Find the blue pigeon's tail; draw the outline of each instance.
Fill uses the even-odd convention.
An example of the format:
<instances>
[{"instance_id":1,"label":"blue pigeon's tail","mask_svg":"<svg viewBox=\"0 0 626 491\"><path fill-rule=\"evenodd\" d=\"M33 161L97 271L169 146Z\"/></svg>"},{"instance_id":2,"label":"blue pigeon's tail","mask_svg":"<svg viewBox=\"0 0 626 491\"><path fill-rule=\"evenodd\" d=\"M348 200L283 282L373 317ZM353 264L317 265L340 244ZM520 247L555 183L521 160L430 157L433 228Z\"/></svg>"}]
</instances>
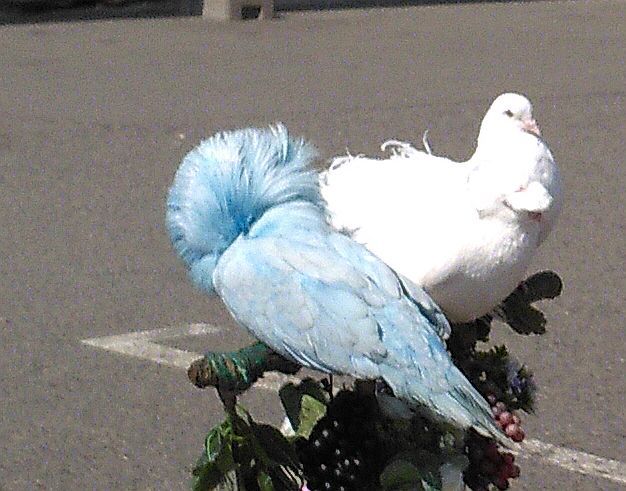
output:
<instances>
[{"instance_id":1,"label":"blue pigeon's tail","mask_svg":"<svg viewBox=\"0 0 626 491\"><path fill-rule=\"evenodd\" d=\"M300 139L290 138L285 127L279 124L265 129L248 129L219 133L203 142L186 156L177 172L167 200L167 224L171 240L176 250L188 266L192 278L197 285L209 293L213 292L213 272L221 255L239 235L247 233L252 225L269 209L280 204L297 200L310 202L323 207L316 174L310 165L316 156L314 148Z\"/></svg>"},{"instance_id":2,"label":"blue pigeon's tail","mask_svg":"<svg viewBox=\"0 0 626 491\"><path fill-rule=\"evenodd\" d=\"M447 407L451 414L458 418L470 417L470 424L476 431L482 435L493 439L505 447L510 448L515 448L516 444L496 425L491 409L485 400L464 376L458 371L454 376L458 381L456 387L440 399L446 399L439 402L444 406L442 407Z\"/></svg>"},{"instance_id":3,"label":"blue pigeon's tail","mask_svg":"<svg viewBox=\"0 0 626 491\"><path fill-rule=\"evenodd\" d=\"M487 402L454 364L450 364L444 375L445 379L441 385L446 389L429 394L430 404L427 404L427 409L449 423L464 428L474 428L479 434L493 439L507 448L515 448L516 444L497 426L490 407ZM384 370L383 377L393 390L395 395L405 400L411 400L411 394L416 393L420 389L412 385L421 383L417 380L406 380L402 373L395 370Z\"/></svg>"}]
</instances>

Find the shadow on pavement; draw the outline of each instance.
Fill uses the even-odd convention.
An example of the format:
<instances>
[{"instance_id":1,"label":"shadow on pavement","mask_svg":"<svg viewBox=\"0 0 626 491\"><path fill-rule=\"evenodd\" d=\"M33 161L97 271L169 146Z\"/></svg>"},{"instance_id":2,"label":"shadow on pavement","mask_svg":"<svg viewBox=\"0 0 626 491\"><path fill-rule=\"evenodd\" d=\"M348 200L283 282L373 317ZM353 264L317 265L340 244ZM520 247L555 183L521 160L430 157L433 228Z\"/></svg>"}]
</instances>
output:
<instances>
[{"instance_id":1,"label":"shadow on pavement","mask_svg":"<svg viewBox=\"0 0 626 491\"><path fill-rule=\"evenodd\" d=\"M5 24L52 22L91 20L118 18L142 18L202 15L202 0L4 0L0 0L0 25ZM508 0L274 0L275 11L314 10L321 10L355 8L389 7L452 3L504 2Z\"/></svg>"},{"instance_id":2,"label":"shadow on pavement","mask_svg":"<svg viewBox=\"0 0 626 491\"><path fill-rule=\"evenodd\" d=\"M143 18L194 15L202 13L201 1L183 0L145 0L141 1L125 0L47 0L6 0L0 3L0 24L32 23L91 20L119 18Z\"/></svg>"}]
</instances>

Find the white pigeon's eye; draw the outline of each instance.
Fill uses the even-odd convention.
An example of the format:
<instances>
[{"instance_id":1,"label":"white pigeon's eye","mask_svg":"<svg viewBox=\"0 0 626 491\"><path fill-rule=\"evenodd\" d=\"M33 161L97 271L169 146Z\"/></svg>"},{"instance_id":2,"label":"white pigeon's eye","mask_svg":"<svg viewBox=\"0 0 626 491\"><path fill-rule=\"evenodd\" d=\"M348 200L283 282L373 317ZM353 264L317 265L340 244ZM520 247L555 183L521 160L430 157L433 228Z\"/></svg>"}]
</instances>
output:
<instances>
[{"instance_id":1,"label":"white pigeon's eye","mask_svg":"<svg viewBox=\"0 0 626 491\"><path fill-rule=\"evenodd\" d=\"M513 117L513 112L511 110L508 110L504 111L504 114L508 116L509 117Z\"/></svg>"}]
</instances>

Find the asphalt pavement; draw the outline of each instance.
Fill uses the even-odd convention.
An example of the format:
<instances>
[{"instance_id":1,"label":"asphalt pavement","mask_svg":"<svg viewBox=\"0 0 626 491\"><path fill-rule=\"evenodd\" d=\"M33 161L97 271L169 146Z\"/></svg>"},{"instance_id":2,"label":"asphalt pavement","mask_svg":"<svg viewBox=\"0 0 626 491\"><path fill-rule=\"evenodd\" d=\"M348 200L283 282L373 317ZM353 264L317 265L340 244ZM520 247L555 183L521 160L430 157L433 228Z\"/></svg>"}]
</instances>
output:
<instances>
[{"instance_id":1,"label":"asphalt pavement","mask_svg":"<svg viewBox=\"0 0 626 491\"><path fill-rule=\"evenodd\" d=\"M14 25L0 28L0 490L140 490L187 489L190 471L209 427L221 418L221 408L214 393L193 388L182 370L84 345L82 339L205 322L227 327L219 335L186 339L188 348L199 352L241 345L245 339L219 302L194 290L170 246L164 225L164 196L182 156L203 138L218 130L283 121L293 132L307 137L328 157L347 151L377 155L380 142L392 138L419 143L425 129L436 153L462 159L471 155L480 120L492 98L504 91L521 91L530 97L543 132L563 172L566 190L565 205L558 227L535 260L532 270L553 269L565 279L562 298L542 305L550 322L545 336L522 338L502 329L495 335L535 372L541 389L536 415L524 418L528 436L548 443L623 462L626 447L624 333L626 94L626 4L622 1L601 1L474 4L284 14L271 22L211 23L197 17ZM536 457L524 462L516 490L624 490L624 482L573 472ZM277 422L277 395L259 388L245 398L247 406L260 418Z\"/></svg>"}]
</instances>

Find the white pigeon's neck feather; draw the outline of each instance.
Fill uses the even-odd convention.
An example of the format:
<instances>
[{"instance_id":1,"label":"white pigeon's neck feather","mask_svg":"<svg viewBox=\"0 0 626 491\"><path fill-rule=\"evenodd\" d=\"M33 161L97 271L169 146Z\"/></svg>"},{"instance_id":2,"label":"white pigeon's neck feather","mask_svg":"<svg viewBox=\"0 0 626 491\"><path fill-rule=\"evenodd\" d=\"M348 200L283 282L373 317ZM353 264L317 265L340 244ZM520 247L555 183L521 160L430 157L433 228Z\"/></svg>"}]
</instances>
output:
<instances>
[{"instance_id":1,"label":"white pigeon's neck feather","mask_svg":"<svg viewBox=\"0 0 626 491\"><path fill-rule=\"evenodd\" d=\"M475 151L471 159L472 162L486 164L497 160L504 166L511 156L517 155L536 139L536 137L516 128L504 127L488 127L481 131L478 137Z\"/></svg>"}]
</instances>

